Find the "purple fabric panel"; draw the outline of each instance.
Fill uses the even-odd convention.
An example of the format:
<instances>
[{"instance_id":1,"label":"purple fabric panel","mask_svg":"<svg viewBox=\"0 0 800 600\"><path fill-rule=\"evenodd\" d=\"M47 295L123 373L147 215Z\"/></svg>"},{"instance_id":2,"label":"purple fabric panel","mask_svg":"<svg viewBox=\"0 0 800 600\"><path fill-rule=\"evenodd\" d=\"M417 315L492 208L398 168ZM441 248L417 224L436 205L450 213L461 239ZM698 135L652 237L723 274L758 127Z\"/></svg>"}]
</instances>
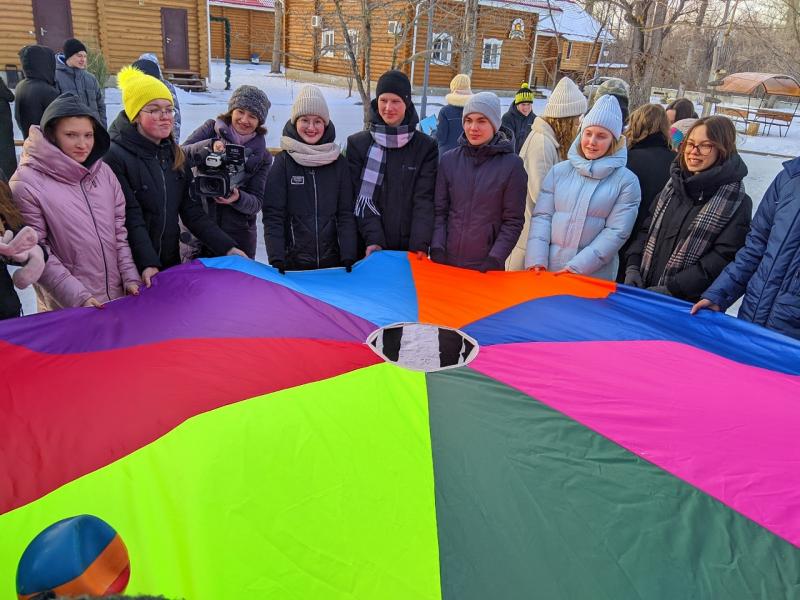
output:
<instances>
[{"instance_id":1,"label":"purple fabric panel","mask_svg":"<svg viewBox=\"0 0 800 600\"><path fill-rule=\"evenodd\" d=\"M369 333L378 328L372 323L315 299L270 282L232 270L210 269L198 262L169 269L156 277L152 288L142 290L140 297L128 297L106 304L102 309L78 308L46 313L0 322L0 339L36 351L50 353L70 353L108 350L175 339L224 338L301 338L364 342Z\"/></svg>"}]
</instances>

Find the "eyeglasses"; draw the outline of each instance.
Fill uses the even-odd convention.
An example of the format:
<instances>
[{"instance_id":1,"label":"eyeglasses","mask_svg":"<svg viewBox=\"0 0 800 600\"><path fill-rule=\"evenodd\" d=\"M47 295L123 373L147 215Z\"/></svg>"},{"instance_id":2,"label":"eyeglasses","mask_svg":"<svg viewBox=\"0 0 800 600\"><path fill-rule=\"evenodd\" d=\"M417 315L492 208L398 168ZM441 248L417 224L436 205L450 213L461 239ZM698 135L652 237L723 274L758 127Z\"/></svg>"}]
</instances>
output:
<instances>
[{"instance_id":1,"label":"eyeglasses","mask_svg":"<svg viewBox=\"0 0 800 600\"><path fill-rule=\"evenodd\" d=\"M143 109L139 112L145 113L150 115L154 118L174 118L176 111L174 108L167 108L165 109L151 109L147 110Z\"/></svg>"},{"instance_id":2,"label":"eyeglasses","mask_svg":"<svg viewBox=\"0 0 800 600\"><path fill-rule=\"evenodd\" d=\"M697 149L698 154L702 156L708 156L715 147L716 147L714 143L710 142L703 142L699 144L695 144L686 140L684 143L684 154L691 154Z\"/></svg>"}]
</instances>

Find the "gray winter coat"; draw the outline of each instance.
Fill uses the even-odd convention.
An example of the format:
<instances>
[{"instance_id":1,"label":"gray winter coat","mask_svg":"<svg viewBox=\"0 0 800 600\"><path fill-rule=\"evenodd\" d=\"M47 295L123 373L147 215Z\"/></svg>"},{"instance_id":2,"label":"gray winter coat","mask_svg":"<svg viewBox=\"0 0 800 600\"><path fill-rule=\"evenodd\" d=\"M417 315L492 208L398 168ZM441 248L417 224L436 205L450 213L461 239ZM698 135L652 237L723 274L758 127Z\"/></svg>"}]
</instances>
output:
<instances>
[{"instance_id":1,"label":"gray winter coat","mask_svg":"<svg viewBox=\"0 0 800 600\"><path fill-rule=\"evenodd\" d=\"M87 70L69 66L64 61L63 55L57 56L55 79L56 86L60 94L73 93L96 114L99 116L99 120L103 127L107 129L107 120L103 89L93 74Z\"/></svg>"},{"instance_id":2,"label":"gray winter coat","mask_svg":"<svg viewBox=\"0 0 800 600\"><path fill-rule=\"evenodd\" d=\"M515 153L513 133L502 127L492 140L483 146L476 147L469 145L463 135L459 140L459 146L442 157L438 171L435 196L435 220L431 254L436 259L451 265L465 268L480 269L489 258L493 263L492 270L503 270L505 262L515 245L523 228L527 179L522 160Z\"/></svg>"}]
</instances>

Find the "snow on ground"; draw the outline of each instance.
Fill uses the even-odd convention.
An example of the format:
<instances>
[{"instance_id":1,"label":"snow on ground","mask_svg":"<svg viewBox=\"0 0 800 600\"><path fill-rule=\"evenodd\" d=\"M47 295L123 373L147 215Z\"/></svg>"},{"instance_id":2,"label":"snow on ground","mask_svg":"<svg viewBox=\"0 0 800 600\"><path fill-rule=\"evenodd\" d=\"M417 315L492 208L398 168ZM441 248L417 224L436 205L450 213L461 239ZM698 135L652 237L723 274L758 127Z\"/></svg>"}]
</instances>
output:
<instances>
[{"instance_id":1,"label":"snow on ground","mask_svg":"<svg viewBox=\"0 0 800 600\"><path fill-rule=\"evenodd\" d=\"M266 92L272 104L267 121L267 145L273 147L278 147L283 127L290 115L291 106L298 91L306 83L287 79L282 75L269 74L269 64L231 64L231 90L226 92L224 80L225 64L220 61L213 61L210 91L202 93L178 91L182 117L182 139L186 137L207 119L215 117L227 110L227 103L233 89L244 84L255 85ZM775 127L771 136L739 136L738 145L750 172L745 181L746 188L753 201L755 210L768 186L780 170L784 158L780 156L765 156L749 153L754 152L796 157L800 152L800 118L797 118L785 138L779 137ZM360 98L355 88L350 98L346 88L317 84L324 92L337 133L337 142L342 146L349 135L362 129L363 113ZM121 109L120 91L109 87L106 91L107 113L111 121ZM30 289L20 292L25 314L36 313L35 293ZM428 96L428 115L436 114L445 101L443 96ZM259 244L256 259L266 263L266 253L259 220ZM534 112L539 113L545 108L546 99L534 101ZM501 100L505 112L513 99L504 96ZM415 95L414 100L419 110L421 98ZM15 124L15 134L19 140L21 135Z\"/></svg>"}]
</instances>

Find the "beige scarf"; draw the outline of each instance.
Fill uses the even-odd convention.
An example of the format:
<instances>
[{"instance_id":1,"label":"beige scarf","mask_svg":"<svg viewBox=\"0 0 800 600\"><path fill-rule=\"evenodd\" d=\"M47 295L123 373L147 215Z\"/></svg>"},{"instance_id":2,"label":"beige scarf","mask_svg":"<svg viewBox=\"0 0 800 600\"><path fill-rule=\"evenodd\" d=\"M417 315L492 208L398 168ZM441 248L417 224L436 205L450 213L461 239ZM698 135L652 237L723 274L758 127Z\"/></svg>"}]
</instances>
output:
<instances>
[{"instance_id":1,"label":"beige scarf","mask_svg":"<svg viewBox=\"0 0 800 600\"><path fill-rule=\"evenodd\" d=\"M316 145L311 145L303 143L286 136L281 136L280 147L289 154L289 156L299 164L306 167L321 167L333 163L341 154L341 149L336 143L328 143Z\"/></svg>"}]
</instances>

